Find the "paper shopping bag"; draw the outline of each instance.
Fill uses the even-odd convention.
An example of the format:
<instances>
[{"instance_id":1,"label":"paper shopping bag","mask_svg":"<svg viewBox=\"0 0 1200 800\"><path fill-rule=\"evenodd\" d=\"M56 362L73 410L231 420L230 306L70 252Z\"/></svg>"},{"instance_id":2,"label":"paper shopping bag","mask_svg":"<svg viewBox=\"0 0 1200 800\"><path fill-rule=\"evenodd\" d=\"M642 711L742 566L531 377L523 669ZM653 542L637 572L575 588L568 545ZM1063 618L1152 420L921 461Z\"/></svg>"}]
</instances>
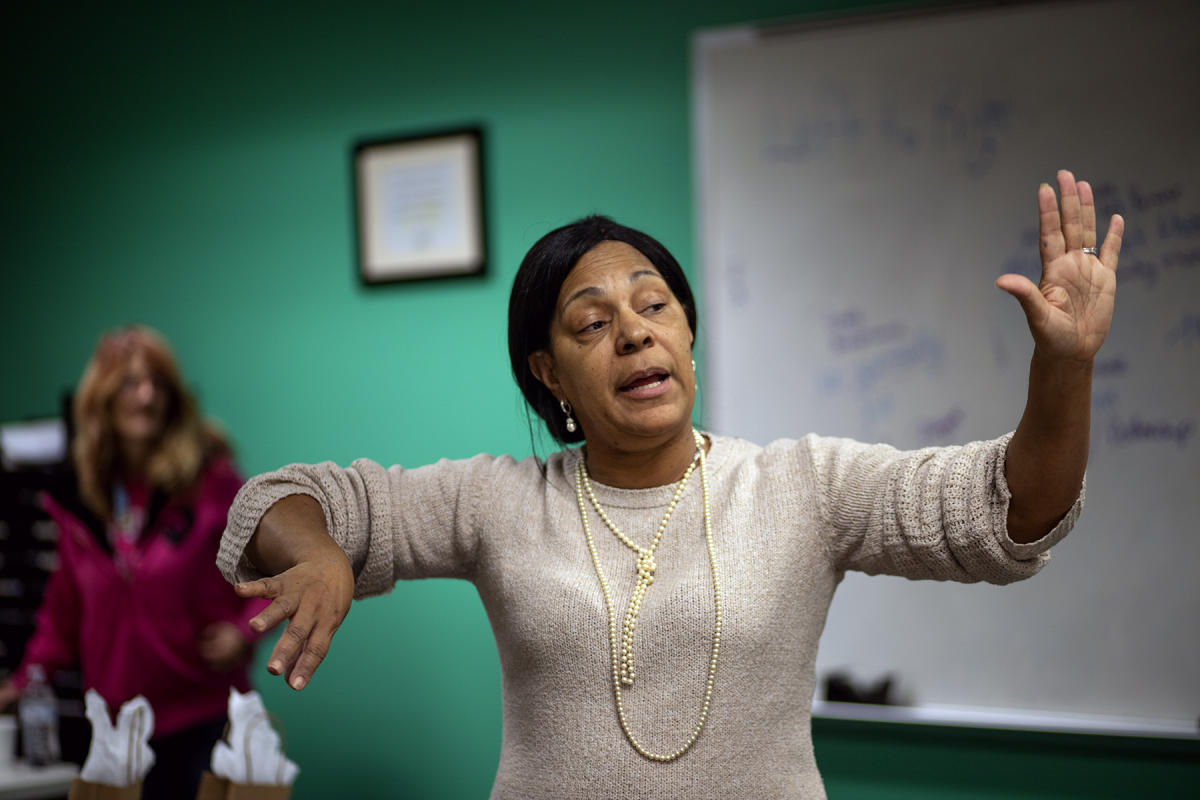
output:
<instances>
[{"instance_id":1,"label":"paper shopping bag","mask_svg":"<svg viewBox=\"0 0 1200 800\"><path fill-rule=\"evenodd\" d=\"M290 800L291 786L285 785L237 784L217 776L209 771L205 771L202 776L196 800Z\"/></svg>"},{"instance_id":2,"label":"paper shopping bag","mask_svg":"<svg viewBox=\"0 0 1200 800\"><path fill-rule=\"evenodd\" d=\"M87 781L76 778L72 781L67 800L140 800L141 796L142 785L140 781L126 786L115 786Z\"/></svg>"}]
</instances>

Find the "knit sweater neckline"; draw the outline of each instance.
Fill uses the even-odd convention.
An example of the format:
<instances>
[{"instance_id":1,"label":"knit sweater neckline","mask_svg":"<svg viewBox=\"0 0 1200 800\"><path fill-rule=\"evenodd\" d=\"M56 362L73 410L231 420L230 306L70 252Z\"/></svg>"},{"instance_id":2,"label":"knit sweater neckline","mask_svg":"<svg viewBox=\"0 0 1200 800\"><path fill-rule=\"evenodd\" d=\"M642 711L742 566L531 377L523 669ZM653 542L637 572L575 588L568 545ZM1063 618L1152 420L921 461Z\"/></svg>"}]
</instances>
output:
<instances>
[{"instance_id":1,"label":"knit sweater neckline","mask_svg":"<svg viewBox=\"0 0 1200 800\"><path fill-rule=\"evenodd\" d=\"M593 477L590 481L595 496L607 507L638 509L661 508L670 502L677 486L677 481L662 486L634 489L619 488L598 482ZM547 472L556 488L574 495L576 465L581 457L581 447L563 449L550 457ZM697 429L712 442L705 459L710 478L721 469L728 456L730 446L728 438ZM700 487L700 475L694 474L691 482ZM691 494L692 490L690 486L685 494Z\"/></svg>"}]
</instances>

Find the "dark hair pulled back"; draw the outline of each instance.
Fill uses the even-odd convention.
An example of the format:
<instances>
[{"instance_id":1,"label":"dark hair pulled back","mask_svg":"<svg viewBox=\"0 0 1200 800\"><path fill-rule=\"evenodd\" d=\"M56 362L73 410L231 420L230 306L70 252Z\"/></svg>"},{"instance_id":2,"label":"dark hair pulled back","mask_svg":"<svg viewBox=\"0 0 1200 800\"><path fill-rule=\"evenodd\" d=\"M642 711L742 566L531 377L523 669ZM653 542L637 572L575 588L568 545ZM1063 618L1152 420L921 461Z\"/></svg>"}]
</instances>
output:
<instances>
[{"instance_id":1,"label":"dark hair pulled back","mask_svg":"<svg viewBox=\"0 0 1200 800\"><path fill-rule=\"evenodd\" d=\"M583 431L568 432L565 427L565 418L554 395L533 374L528 364L531 353L549 348L549 334L562 284L581 258L596 245L606 241L623 242L635 248L656 268L684 309L689 326L694 336L697 328L695 303L688 281L677 261L660 242L645 233L619 224L606 216L592 215L551 231L536 242L524 257L514 281L510 297L508 320L508 344L513 375L528 405L543 420L554 439L563 444L583 441Z\"/></svg>"}]
</instances>

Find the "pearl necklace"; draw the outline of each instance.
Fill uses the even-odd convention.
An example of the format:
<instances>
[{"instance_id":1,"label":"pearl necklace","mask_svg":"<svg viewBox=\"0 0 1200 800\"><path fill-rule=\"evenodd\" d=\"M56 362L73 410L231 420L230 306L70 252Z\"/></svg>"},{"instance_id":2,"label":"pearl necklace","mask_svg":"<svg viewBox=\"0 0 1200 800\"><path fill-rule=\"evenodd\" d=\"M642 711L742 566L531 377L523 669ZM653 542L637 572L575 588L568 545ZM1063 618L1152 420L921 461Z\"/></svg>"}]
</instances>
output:
<instances>
[{"instance_id":1,"label":"pearl necklace","mask_svg":"<svg viewBox=\"0 0 1200 800\"><path fill-rule=\"evenodd\" d=\"M683 755L698 738L707 720L711 707L722 625L722 595L716 549L711 530L711 508L703 438L693 429L697 452L678 485L649 548L640 547L619 530L600 505L592 489L583 456L578 459L576 470L576 495L591 558L601 585L607 611L615 702L620 723L625 736L636 751L645 758L661 762L669 762ZM713 641L704 694L698 721L683 744L673 752L664 755L651 752L640 744L630 729L623 705L622 686L632 686L635 676L633 661L633 639L641 606L655 570L654 552L697 464L700 468L703 496L705 536L714 587L715 616ZM620 541L637 554L637 579L626 614L619 646L612 592L596 550L584 500L585 494L600 517Z\"/></svg>"}]
</instances>

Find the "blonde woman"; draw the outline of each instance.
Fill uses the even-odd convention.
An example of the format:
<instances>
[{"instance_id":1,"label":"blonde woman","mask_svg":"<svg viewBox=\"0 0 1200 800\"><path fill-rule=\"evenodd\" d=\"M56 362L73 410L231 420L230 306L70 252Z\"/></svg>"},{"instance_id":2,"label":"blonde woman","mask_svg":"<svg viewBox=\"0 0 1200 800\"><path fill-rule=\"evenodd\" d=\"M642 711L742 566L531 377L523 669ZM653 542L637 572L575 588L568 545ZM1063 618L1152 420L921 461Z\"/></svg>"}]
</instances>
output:
<instances>
[{"instance_id":1,"label":"blonde woman","mask_svg":"<svg viewBox=\"0 0 1200 800\"><path fill-rule=\"evenodd\" d=\"M49 581L23 661L11 680L0 686L0 705L14 701L28 681L28 669L37 664L49 672L78 663L85 688L96 688L113 710L136 695L146 696L155 712L155 766L144 784L144 799L194 797L199 777L224 726L229 686L249 690L247 667L256 635L244 622L266 604L238 599L213 565L229 505L241 484L226 439L202 418L165 340L149 327L131 326L103 335L85 370L74 396L75 435L71 454L77 474L77 492L69 496L44 496L43 504L57 525L59 567Z\"/></svg>"}]
</instances>

